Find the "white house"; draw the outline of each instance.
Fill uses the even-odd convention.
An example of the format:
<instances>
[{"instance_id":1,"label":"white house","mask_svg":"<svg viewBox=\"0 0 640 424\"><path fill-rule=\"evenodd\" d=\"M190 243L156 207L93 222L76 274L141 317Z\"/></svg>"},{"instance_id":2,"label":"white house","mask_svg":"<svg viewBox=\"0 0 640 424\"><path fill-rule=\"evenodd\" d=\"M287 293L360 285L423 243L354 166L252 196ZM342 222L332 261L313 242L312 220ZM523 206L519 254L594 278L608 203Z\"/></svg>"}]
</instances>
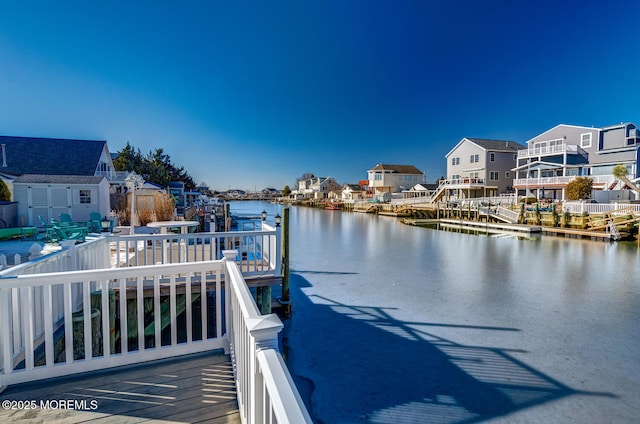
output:
<instances>
[{"instance_id":1,"label":"white house","mask_svg":"<svg viewBox=\"0 0 640 424\"><path fill-rule=\"evenodd\" d=\"M364 197L362 188L357 184L343 184L341 191L341 200L346 201L351 201L363 199Z\"/></svg>"},{"instance_id":2,"label":"white house","mask_svg":"<svg viewBox=\"0 0 640 424\"><path fill-rule=\"evenodd\" d=\"M97 212L102 216L107 216L110 211L109 183L104 176L52 175L25 174L18 177L13 181L14 193L14 198L18 205L18 219L20 225L33 226L41 225L38 216L48 223L52 219L59 219L60 213L67 213L76 221L89 221L91 212Z\"/></svg>"},{"instance_id":3,"label":"white house","mask_svg":"<svg viewBox=\"0 0 640 424\"><path fill-rule=\"evenodd\" d=\"M298 185L298 189L291 194L295 195L297 198L316 199L320 199L327 198L329 193L333 190L339 189L339 185L333 177L312 177L311 178L303 179L297 181Z\"/></svg>"},{"instance_id":4,"label":"white house","mask_svg":"<svg viewBox=\"0 0 640 424\"><path fill-rule=\"evenodd\" d=\"M368 175L368 185L369 189L373 190L375 195L386 193L395 193L407 190L418 183L425 182L425 174L414 166L408 165L400 165L378 164L375 167L367 171Z\"/></svg>"}]
</instances>

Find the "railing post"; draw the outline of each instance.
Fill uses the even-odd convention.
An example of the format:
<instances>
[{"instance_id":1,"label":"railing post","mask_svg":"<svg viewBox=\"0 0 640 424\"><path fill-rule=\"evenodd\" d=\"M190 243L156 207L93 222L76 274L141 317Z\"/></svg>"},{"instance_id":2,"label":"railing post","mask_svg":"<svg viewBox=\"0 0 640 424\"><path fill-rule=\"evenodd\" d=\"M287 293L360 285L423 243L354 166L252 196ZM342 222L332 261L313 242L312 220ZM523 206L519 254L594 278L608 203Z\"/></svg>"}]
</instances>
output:
<instances>
[{"instance_id":1,"label":"railing post","mask_svg":"<svg viewBox=\"0 0 640 424\"><path fill-rule=\"evenodd\" d=\"M225 273L225 280L224 278L225 286L225 306L224 310L225 316L225 323L227 328L223 329L224 337L224 350L225 354L230 354L231 344L234 335L229 333L229 326L233 332L238 330L233 328L231 300L233 291L231 287L231 279L227 271L226 261L235 261L237 254L237 250L222 250L223 260L223 269Z\"/></svg>"},{"instance_id":2,"label":"railing post","mask_svg":"<svg viewBox=\"0 0 640 424\"><path fill-rule=\"evenodd\" d=\"M259 364L257 356L258 352L264 350L269 349L278 350L278 334L284 326L275 313L257 318L250 318L246 320L247 328L254 345L254 349L251 349L250 370L249 369L250 382L249 405L251 409L248 423L262 423L265 415L264 395L265 389L264 379Z\"/></svg>"},{"instance_id":3,"label":"railing post","mask_svg":"<svg viewBox=\"0 0 640 424\"><path fill-rule=\"evenodd\" d=\"M282 226L277 225L275 229L276 232L275 237L275 263L274 276L277 277L281 276L282 272Z\"/></svg>"}]
</instances>

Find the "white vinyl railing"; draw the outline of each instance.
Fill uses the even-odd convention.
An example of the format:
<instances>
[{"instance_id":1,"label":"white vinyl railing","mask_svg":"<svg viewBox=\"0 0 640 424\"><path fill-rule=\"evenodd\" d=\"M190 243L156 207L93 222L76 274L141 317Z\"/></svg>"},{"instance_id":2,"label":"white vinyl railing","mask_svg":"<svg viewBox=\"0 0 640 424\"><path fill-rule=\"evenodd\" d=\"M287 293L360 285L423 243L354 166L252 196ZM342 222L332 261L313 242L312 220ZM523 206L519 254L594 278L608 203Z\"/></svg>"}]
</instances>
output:
<instances>
[{"instance_id":1,"label":"white vinyl railing","mask_svg":"<svg viewBox=\"0 0 640 424\"><path fill-rule=\"evenodd\" d=\"M223 260L197 263L75 271L14 276L0 278L0 321L1 359L0 386L129 364L214 349L223 347L222 288ZM186 317L187 325L182 330L179 341L176 316L183 313ZM201 331L193 332L193 322Z\"/></svg>"},{"instance_id":2,"label":"white vinyl railing","mask_svg":"<svg viewBox=\"0 0 640 424\"><path fill-rule=\"evenodd\" d=\"M525 178L518 179L514 179L514 186L522 188L526 186L549 185L565 185L578 177L579 176L558 176L556 177ZM604 175L589 175L581 177L586 177L592 179L594 184L606 184L610 180L610 176Z\"/></svg>"},{"instance_id":3,"label":"white vinyl railing","mask_svg":"<svg viewBox=\"0 0 640 424\"><path fill-rule=\"evenodd\" d=\"M239 408L243 423L311 423L312 421L306 409L280 354L277 349L278 343L278 334L284 326L276 315L261 315L246 285L234 284L225 298L230 351L234 365ZM236 263L229 260L228 270L231 281L242 278Z\"/></svg>"},{"instance_id":4,"label":"white vinyl railing","mask_svg":"<svg viewBox=\"0 0 640 424\"><path fill-rule=\"evenodd\" d=\"M265 225L265 229L260 231L215 232L203 233L138 235L124 236L110 236L111 248L114 253L114 267L149 265L160 263L179 263L197 261L222 259L222 250L233 249L239 251L236 260L241 267L244 277L273 275L279 277L281 273L280 262L280 245L281 227L273 228Z\"/></svg>"},{"instance_id":5,"label":"white vinyl railing","mask_svg":"<svg viewBox=\"0 0 640 424\"><path fill-rule=\"evenodd\" d=\"M558 145L546 146L542 146L534 147L527 149L518 150L518 158L523 158L540 156L558 154L562 154L566 152L571 154L579 152L583 150L576 145L568 145L563 143Z\"/></svg>"},{"instance_id":6,"label":"white vinyl railing","mask_svg":"<svg viewBox=\"0 0 640 424\"><path fill-rule=\"evenodd\" d=\"M631 213L640 214L640 204L616 203L589 203L577 201L578 202L563 202L563 212L596 214L612 212L622 214L627 214Z\"/></svg>"},{"instance_id":7,"label":"white vinyl railing","mask_svg":"<svg viewBox=\"0 0 640 424\"><path fill-rule=\"evenodd\" d=\"M261 316L236 262L238 251L223 251L224 259L210 261L25 275L0 277L0 388L8 385L222 348L226 349L232 356L241 416L244 423L308 423L312 422L278 349L278 334L283 326L276 314ZM36 334L34 328L43 328L42 334Z\"/></svg>"},{"instance_id":8,"label":"white vinyl railing","mask_svg":"<svg viewBox=\"0 0 640 424\"><path fill-rule=\"evenodd\" d=\"M52 254L38 258L10 268L0 272L0 276L19 275L43 273L107 268L110 266L109 251L109 243L107 238L98 238L74 246L70 246Z\"/></svg>"}]
</instances>

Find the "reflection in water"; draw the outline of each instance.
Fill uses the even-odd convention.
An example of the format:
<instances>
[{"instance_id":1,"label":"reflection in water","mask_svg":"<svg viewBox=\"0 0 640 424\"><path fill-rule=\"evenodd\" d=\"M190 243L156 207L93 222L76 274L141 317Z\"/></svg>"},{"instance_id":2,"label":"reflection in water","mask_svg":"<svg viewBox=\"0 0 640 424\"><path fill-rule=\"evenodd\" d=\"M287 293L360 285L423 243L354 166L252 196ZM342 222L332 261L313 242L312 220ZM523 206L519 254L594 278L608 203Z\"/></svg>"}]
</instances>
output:
<instances>
[{"instance_id":1,"label":"reflection in water","mask_svg":"<svg viewBox=\"0 0 640 424\"><path fill-rule=\"evenodd\" d=\"M339 213L298 207L291 209L291 262L292 274L293 317L287 325L291 364L294 374L311 382L307 400L319 422L426 422L474 422L514 415L527 422L634 422L637 414L632 405L640 396L640 378L637 371L640 346L637 330L640 323L640 255L636 245L547 237L530 240L474 235L406 226L391 218L352 213Z\"/></svg>"}]
</instances>

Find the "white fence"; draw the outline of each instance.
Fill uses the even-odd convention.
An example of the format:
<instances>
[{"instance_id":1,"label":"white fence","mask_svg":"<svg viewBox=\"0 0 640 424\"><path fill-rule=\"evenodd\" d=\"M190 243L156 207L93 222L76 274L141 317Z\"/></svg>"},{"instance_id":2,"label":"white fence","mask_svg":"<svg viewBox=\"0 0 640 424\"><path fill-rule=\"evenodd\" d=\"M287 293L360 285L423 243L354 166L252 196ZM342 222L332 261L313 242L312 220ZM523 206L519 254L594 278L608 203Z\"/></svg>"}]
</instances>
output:
<instances>
[{"instance_id":1,"label":"white fence","mask_svg":"<svg viewBox=\"0 0 640 424\"><path fill-rule=\"evenodd\" d=\"M563 212L576 213L583 213L596 214L612 212L627 213L631 213L640 214L640 204L616 203L597 203L575 202L563 202Z\"/></svg>"},{"instance_id":2,"label":"white fence","mask_svg":"<svg viewBox=\"0 0 640 424\"><path fill-rule=\"evenodd\" d=\"M0 388L7 385L221 348L229 349L233 359L240 410L244 423L312 423L311 419L278 350L278 332L284 327L276 315L261 316L257 308L236 262L238 251L225 251L223 260L184 263L0 277ZM181 315L186 318L181 325L177 317ZM42 334L36 334L34 328L43 328Z\"/></svg>"},{"instance_id":3,"label":"white fence","mask_svg":"<svg viewBox=\"0 0 640 424\"><path fill-rule=\"evenodd\" d=\"M241 267L244 277L272 275L279 277L281 273L280 262L280 247L281 227L272 228L265 225L265 230L255 231L221 232L177 234L114 236L109 237L114 260L112 266L117 267L150 265L160 263L180 263L196 261L216 260L221 259L223 250L233 249L239 252L235 259Z\"/></svg>"},{"instance_id":4,"label":"white fence","mask_svg":"<svg viewBox=\"0 0 640 424\"><path fill-rule=\"evenodd\" d=\"M109 255L110 257L108 238L98 238L100 239L91 240L84 243L69 247L55 253L12 267L0 272L0 276L18 275L68 271L108 268L110 262Z\"/></svg>"},{"instance_id":5,"label":"white fence","mask_svg":"<svg viewBox=\"0 0 640 424\"><path fill-rule=\"evenodd\" d=\"M154 266L90 270L24 275L0 278L0 337L2 349L1 358L0 386L157 359L223 347L222 330L222 275L225 266L221 260L208 262ZM184 339L179 341L176 316L184 312L188 325L183 329ZM196 335L193 331L194 324L201 329ZM196 317L195 310L201 311Z\"/></svg>"}]
</instances>

